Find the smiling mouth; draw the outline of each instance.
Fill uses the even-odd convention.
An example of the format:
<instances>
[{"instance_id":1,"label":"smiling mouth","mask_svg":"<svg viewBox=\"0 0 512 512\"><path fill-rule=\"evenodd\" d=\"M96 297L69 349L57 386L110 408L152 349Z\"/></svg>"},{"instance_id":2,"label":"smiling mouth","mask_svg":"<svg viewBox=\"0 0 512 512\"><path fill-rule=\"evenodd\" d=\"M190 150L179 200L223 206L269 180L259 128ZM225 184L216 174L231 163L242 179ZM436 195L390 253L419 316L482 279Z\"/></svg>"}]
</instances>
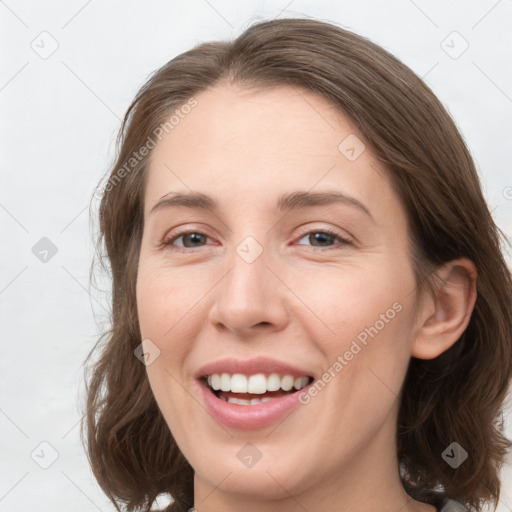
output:
<instances>
[{"instance_id":1,"label":"smiling mouth","mask_svg":"<svg viewBox=\"0 0 512 512\"><path fill-rule=\"evenodd\" d=\"M251 375L222 373L222 374L218 373L202 377L203 382L217 398L226 402L233 404L247 406L256 405L274 400L278 398L296 393L310 384L314 379L310 376L295 377L291 375L283 375L275 373L267 374L262 373Z\"/></svg>"}]
</instances>

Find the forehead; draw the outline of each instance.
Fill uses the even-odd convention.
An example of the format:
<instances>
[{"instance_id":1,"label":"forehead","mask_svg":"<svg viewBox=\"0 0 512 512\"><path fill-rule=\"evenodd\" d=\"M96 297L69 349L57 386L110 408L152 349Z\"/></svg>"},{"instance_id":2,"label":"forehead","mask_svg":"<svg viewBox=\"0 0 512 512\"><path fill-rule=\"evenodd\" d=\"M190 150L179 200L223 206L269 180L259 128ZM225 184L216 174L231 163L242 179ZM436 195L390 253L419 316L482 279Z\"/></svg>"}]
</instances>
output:
<instances>
[{"instance_id":1,"label":"forehead","mask_svg":"<svg viewBox=\"0 0 512 512\"><path fill-rule=\"evenodd\" d=\"M334 187L366 203L379 204L382 209L390 208L397 201L389 185L386 173L357 129L343 113L324 98L299 88L286 86L257 90L229 85L220 85L202 92L195 97L197 103L157 145L151 154L146 191L146 213L161 196L171 191L202 191L230 201L239 198L251 199L267 206L273 195L277 196L295 189L311 190Z\"/></svg>"},{"instance_id":2,"label":"forehead","mask_svg":"<svg viewBox=\"0 0 512 512\"><path fill-rule=\"evenodd\" d=\"M230 153L235 149L244 149L243 156L262 157L285 155L289 157L331 155L339 155L338 145L341 137L350 134L362 138L357 129L341 111L322 97L296 87L282 86L269 89L249 89L238 86L222 85L205 90L196 96L197 105L179 121L167 138L167 143L159 145L162 150L164 145L173 146L173 139L179 144L186 142L194 143L194 151L201 153L214 149L218 152ZM197 138L201 138L201 143L197 144Z\"/></svg>"}]
</instances>

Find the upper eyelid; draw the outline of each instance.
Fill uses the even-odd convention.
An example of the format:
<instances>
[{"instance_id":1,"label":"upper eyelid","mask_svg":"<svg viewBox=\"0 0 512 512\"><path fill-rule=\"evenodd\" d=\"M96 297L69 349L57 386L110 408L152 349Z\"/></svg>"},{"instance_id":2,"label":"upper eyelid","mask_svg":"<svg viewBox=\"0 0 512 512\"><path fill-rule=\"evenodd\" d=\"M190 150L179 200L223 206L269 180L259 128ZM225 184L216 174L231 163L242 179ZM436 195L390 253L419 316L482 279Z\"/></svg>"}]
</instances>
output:
<instances>
[{"instance_id":1,"label":"upper eyelid","mask_svg":"<svg viewBox=\"0 0 512 512\"><path fill-rule=\"evenodd\" d=\"M165 239L169 238L174 229L178 229L178 231L171 236L176 237L187 234L192 233L196 233L203 234L207 236L212 236L207 233L208 230L201 228L183 228L183 231L178 227L167 231L163 238ZM337 232L336 228L315 227L303 228L299 228L301 236L313 232L326 231L330 231L337 236L343 237L344 235ZM347 235L352 238L352 234L351 236L347 231Z\"/></svg>"}]
</instances>

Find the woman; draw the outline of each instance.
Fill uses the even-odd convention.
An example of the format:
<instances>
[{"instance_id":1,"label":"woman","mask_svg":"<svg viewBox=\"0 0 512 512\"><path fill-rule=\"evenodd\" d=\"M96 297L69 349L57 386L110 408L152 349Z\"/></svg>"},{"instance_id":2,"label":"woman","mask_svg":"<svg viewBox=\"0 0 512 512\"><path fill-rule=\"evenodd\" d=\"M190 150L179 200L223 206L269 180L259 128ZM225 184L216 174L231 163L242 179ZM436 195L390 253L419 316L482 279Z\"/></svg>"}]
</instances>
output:
<instances>
[{"instance_id":1,"label":"woman","mask_svg":"<svg viewBox=\"0 0 512 512\"><path fill-rule=\"evenodd\" d=\"M388 511L480 510L487 501L497 506L500 491L499 472L511 443L502 432L503 406L511 376L512 280L500 250L500 233L485 203L473 161L452 119L430 90L410 69L369 40L333 25L309 19L284 19L256 23L232 42L207 42L174 58L150 77L128 110L120 133L118 158L101 193L99 249L104 245L113 280L112 327L104 336L88 382L87 413L83 427L91 466L100 485L119 510L149 510L159 494L169 493L174 501L168 511L338 511L343 510Z\"/></svg>"}]
</instances>

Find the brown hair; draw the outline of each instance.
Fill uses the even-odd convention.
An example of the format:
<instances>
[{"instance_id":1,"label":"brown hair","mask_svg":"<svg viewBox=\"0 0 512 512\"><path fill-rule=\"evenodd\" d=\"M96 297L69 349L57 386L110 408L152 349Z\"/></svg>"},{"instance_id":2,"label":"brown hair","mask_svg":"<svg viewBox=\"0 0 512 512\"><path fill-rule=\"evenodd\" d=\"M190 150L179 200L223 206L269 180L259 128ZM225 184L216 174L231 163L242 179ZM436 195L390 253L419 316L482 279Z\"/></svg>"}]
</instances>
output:
<instances>
[{"instance_id":1,"label":"brown hair","mask_svg":"<svg viewBox=\"0 0 512 512\"><path fill-rule=\"evenodd\" d=\"M477 267L477 299L468 328L454 345L433 360L411 359L402 391L397 433L398 457L404 488L415 499L434 503L433 491L441 487L444 495L459 501L476 512L489 500L497 507L500 491L499 470L512 443L503 435L503 406L511 376L512 279L501 252L502 231L495 225L484 199L473 160L453 120L424 82L410 69L385 50L365 38L326 22L298 18L256 22L232 42L206 42L175 57L152 75L127 110L118 138L118 154L107 184L101 192L97 254L112 278L111 328L103 334L89 355L100 354L87 371L87 402L81 431L94 475L117 509L149 511L159 493L169 493L174 500L167 510L185 512L193 504L193 470L177 446L151 392L144 365L133 355L141 341L135 295L138 259L143 227L143 199L148 156L138 152L173 113L200 92L222 82L262 88L287 85L311 91L328 100L353 121L382 163L390 169L390 178L408 213L411 259L419 290L429 288L439 265L460 257L468 257ZM454 440L470 454L467 460L454 470L442 459L442 453Z\"/></svg>"}]
</instances>

